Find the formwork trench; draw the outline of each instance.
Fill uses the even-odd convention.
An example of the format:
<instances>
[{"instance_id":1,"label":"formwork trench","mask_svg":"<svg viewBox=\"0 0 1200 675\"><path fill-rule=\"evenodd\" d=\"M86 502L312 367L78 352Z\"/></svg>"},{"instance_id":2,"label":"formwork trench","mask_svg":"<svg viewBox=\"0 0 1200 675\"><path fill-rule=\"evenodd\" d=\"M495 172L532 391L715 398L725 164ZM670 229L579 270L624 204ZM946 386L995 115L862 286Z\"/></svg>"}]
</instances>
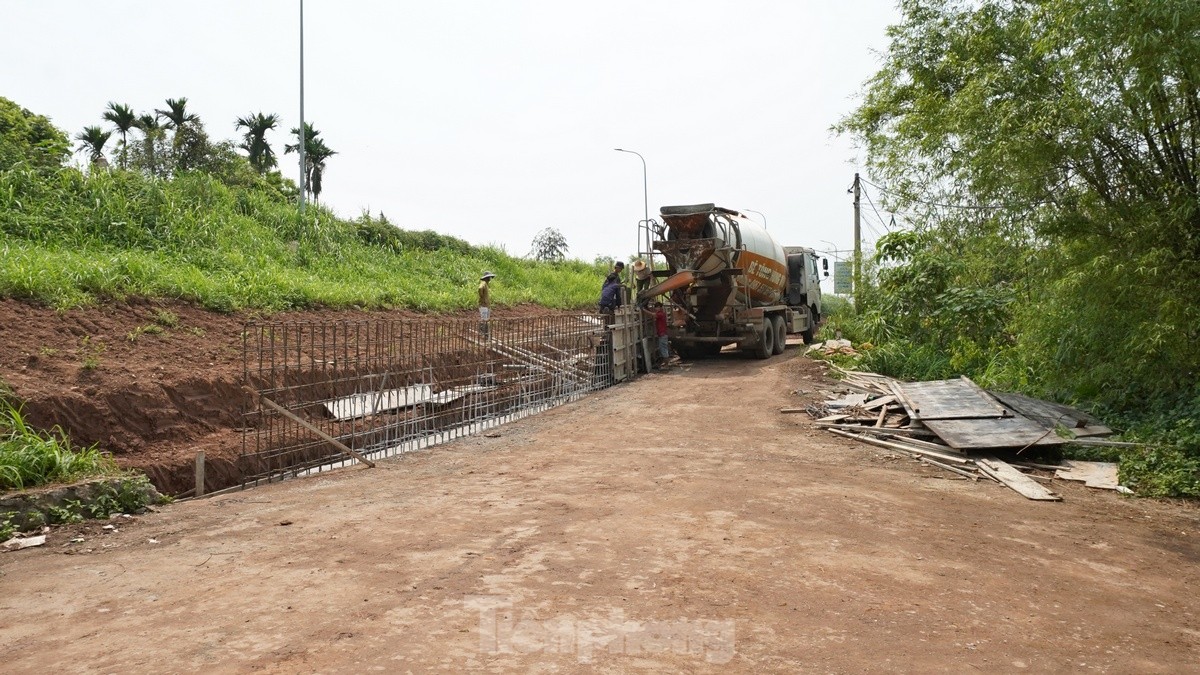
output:
<instances>
[{"instance_id":1,"label":"formwork trench","mask_svg":"<svg viewBox=\"0 0 1200 675\"><path fill-rule=\"evenodd\" d=\"M243 334L244 380L252 395L244 417L240 467L243 487L343 466L355 462L346 449L370 461L395 456L487 429L573 400L631 377L636 373L636 350L641 336L641 320L635 308L620 309L612 326L605 326L600 315L583 313L499 320L436 319L250 323Z\"/></svg>"}]
</instances>

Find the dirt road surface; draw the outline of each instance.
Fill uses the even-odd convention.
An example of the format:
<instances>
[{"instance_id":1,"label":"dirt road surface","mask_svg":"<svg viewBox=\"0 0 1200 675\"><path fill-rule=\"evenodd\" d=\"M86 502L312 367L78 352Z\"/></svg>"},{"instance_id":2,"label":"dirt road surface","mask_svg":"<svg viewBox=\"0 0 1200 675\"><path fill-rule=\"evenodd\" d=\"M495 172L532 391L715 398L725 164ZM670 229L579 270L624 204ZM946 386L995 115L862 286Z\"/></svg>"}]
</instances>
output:
<instances>
[{"instance_id":1,"label":"dirt road surface","mask_svg":"<svg viewBox=\"0 0 1200 675\"><path fill-rule=\"evenodd\" d=\"M1064 503L1033 503L996 484L976 484L811 428L806 416L777 413L835 388L816 364L790 354L764 362L723 359L640 380L481 435L380 464L167 507L145 516L54 531L47 546L0 555L0 659L6 672L326 672L521 671L959 672L1070 671L1181 673L1200 668L1200 513L1190 505L1133 500L1056 482Z\"/></svg>"}]
</instances>

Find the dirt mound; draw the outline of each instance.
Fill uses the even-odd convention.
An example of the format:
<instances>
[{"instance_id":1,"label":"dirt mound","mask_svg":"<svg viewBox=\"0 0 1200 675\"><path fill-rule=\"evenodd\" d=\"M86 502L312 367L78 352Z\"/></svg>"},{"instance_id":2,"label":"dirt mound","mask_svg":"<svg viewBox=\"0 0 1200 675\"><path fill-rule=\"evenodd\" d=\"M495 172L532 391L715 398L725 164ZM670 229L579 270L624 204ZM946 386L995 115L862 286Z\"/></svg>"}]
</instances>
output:
<instances>
[{"instance_id":1,"label":"dirt mound","mask_svg":"<svg viewBox=\"0 0 1200 675\"><path fill-rule=\"evenodd\" d=\"M97 443L112 454L122 466L144 470L161 492L174 495L191 488L195 453L205 451L209 490L237 483L242 476L237 462L242 450L241 421L248 402L243 392L243 333L246 322L269 317L255 311L221 315L185 303L136 299L92 308L60 311L12 300L0 300L0 382L24 402L27 421L37 428L61 427L77 445ZM349 321L428 318L436 316L407 310L372 311L320 310L271 314L271 321ZM530 305L497 311L504 318L555 314L553 310ZM443 316L447 318L474 317L474 311L467 311Z\"/></svg>"}]
</instances>

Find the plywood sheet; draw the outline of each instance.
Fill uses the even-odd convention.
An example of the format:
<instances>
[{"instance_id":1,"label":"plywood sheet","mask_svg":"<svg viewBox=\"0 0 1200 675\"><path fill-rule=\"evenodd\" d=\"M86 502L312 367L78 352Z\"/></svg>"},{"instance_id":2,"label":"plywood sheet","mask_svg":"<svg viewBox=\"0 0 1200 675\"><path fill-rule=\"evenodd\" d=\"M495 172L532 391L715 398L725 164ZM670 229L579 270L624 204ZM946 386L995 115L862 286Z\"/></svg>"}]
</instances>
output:
<instances>
[{"instance_id":1,"label":"plywood sheet","mask_svg":"<svg viewBox=\"0 0 1200 675\"><path fill-rule=\"evenodd\" d=\"M1116 490L1118 486L1118 468L1116 463L1070 460L1064 460L1065 468L1057 469L1055 474L1056 478L1075 481L1083 481L1087 487Z\"/></svg>"},{"instance_id":2,"label":"plywood sheet","mask_svg":"<svg viewBox=\"0 0 1200 675\"><path fill-rule=\"evenodd\" d=\"M991 418L1000 418L1012 414L966 377L961 379L906 383L897 383L903 399L907 399L912 409L911 413L917 421L938 420Z\"/></svg>"},{"instance_id":3,"label":"plywood sheet","mask_svg":"<svg viewBox=\"0 0 1200 675\"><path fill-rule=\"evenodd\" d=\"M1030 445L1041 446L1062 445L1066 441L1038 424L1022 417L1009 417L1007 418L972 419L924 420L924 425L950 447L962 450L976 450L1010 448L1019 449Z\"/></svg>"},{"instance_id":4,"label":"plywood sheet","mask_svg":"<svg viewBox=\"0 0 1200 675\"><path fill-rule=\"evenodd\" d=\"M1088 429L1085 435L1098 435L1112 432L1101 426L1100 421L1083 412L1066 405L1045 401L1014 393L998 392L989 392L1004 404L1019 414L1037 422L1046 428L1054 428L1059 425L1072 429Z\"/></svg>"}]
</instances>

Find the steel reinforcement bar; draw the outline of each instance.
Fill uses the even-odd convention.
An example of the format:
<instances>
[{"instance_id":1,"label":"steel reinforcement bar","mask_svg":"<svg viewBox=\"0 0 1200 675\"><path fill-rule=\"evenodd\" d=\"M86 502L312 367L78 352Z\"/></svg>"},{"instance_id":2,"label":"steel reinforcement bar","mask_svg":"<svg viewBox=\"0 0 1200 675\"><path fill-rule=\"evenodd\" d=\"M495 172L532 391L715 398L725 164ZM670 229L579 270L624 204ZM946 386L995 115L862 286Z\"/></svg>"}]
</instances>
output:
<instances>
[{"instance_id":1,"label":"steel reinforcement bar","mask_svg":"<svg viewBox=\"0 0 1200 675\"><path fill-rule=\"evenodd\" d=\"M241 459L244 485L266 482L351 462L392 456L479 431L569 401L632 376L632 351L626 346L636 344L640 322L632 308L618 314L616 326L610 329L595 314L569 314L493 320L441 319L250 323L243 333L244 382L254 394L245 415ZM614 344L618 349L614 373Z\"/></svg>"}]
</instances>

